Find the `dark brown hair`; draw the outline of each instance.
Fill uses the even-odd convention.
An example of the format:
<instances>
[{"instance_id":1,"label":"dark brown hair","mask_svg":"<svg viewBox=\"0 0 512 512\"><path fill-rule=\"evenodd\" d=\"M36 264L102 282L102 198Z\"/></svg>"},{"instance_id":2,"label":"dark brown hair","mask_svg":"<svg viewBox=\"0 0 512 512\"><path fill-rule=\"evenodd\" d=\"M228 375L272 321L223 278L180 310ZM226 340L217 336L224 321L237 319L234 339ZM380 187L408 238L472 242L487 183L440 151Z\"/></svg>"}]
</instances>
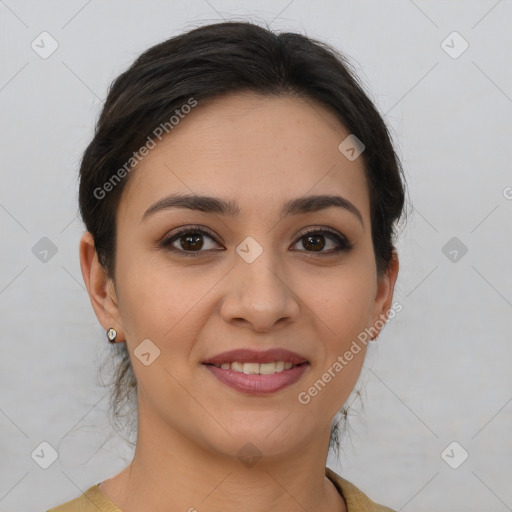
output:
<instances>
[{"instance_id":1,"label":"dark brown hair","mask_svg":"<svg viewBox=\"0 0 512 512\"><path fill-rule=\"evenodd\" d=\"M252 23L232 21L201 26L157 44L141 54L129 68L115 79L110 88L97 124L94 136L83 155L80 170L79 209L87 230L93 235L99 259L111 278L115 277L116 231L116 213L123 189L129 177L127 162L132 162L137 151L147 143L157 127L165 123L192 98L200 105L217 96L238 92L251 92L269 96L296 96L320 104L335 114L346 129L364 143L363 157L369 192L372 237L377 271L380 276L389 266L394 246L396 221L403 215L405 185L402 169L386 126L346 58L337 50L320 41L295 33L277 33ZM137 387L126 344L114 344L114 357L121 360L115 365L111 403L114 420L118 419L130 400L136 397ZM338 431L334 425L331 437L331 447L337 447Z\"/></svg>"}]
</instances>

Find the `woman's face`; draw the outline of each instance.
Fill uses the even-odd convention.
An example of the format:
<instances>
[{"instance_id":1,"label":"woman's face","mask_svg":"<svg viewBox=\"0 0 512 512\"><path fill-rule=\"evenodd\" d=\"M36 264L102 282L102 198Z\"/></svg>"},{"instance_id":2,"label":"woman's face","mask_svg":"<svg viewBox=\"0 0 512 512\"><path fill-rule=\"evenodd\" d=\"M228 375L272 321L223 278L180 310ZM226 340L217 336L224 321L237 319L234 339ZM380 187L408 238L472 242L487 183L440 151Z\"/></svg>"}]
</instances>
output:
<instances>
[{"instance_id":1,"label":"woman's face","mask_svg":"<svg viewBox=\"0 0 512 512\"><path fill-rule=\"evenodd\" d=\"M274 98L239 94L222 97L195 108L132 171L117 212L116 286L111 305L105 307L111 318L96 310L105 328L115 326L127 343L138 382L139 407L146 421L218 454L236 455L249 441L263 455L284 454L329 437L331 420L353 390L364 360L365 344L349 360L344 356L361 333L389 310L398 264L391 265L389 273L378 280L371 234L369 199L362 158L349 159L337 148L349 134L330 111L315 103L295 98ZM338 206L306 199L323 195L340 197ZM167 197L189 196L173 206L165 203ZM272 353L258 360L266 351L277 349L290 352ZM203 204L212 208L203 208L202 196L215 199ZM213 366L206 361L224 363L224 368ZM251 352L221 355L239 349ZM217 202L231 205L222 212ZM187 228L174 238L178 228ZM289 212L285 207L297 200Z\"/></svg>"}]
</instances>

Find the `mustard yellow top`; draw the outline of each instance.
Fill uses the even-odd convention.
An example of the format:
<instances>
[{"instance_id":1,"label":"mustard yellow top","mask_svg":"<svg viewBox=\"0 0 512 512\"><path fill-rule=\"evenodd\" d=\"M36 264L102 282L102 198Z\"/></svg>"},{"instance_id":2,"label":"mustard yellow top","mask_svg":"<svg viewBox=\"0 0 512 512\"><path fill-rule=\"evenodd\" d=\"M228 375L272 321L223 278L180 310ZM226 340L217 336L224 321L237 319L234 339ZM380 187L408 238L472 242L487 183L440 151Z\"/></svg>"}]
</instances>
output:
<instances>
[{"instance_id":1,"label":"mustard yellow top","mask_svg":"<svg viewBox=\"0 0 512 512\"><path fill-rule=\"evenodd\" d=\"M361 491L351 483L338 475L330 469L326 467L325 474L333 483L345 500L347 504L348 512L396 512L390 508L377 504L371 500ZM99 488L99 483L94 485L87 490L79 497L47 511L48 512L122 512Z\"/></svg>"}]
</instances>

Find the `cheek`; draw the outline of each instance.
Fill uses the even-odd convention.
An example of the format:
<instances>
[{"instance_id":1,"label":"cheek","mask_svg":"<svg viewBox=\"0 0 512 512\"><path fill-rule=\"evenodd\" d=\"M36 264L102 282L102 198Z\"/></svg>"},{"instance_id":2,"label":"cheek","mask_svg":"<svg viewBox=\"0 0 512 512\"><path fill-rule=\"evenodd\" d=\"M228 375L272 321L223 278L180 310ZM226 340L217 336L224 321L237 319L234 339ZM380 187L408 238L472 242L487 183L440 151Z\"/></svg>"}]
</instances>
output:
<instances>
[{"instance_id":1,"label":"cheek","mask_svg":"<svg viewBox=\"0 0 512 512\"><path fill-rule=\"evenodd\" d=\"M341 343L345 342L366 328L371 320L376 288L372 269L361 265L349 266L321 281L310 280L310 285L314 290L314 298L311 302L313 311L324 323L326 328L332 335L331 337Z\"/></svg>"},{"instance_id":2,"label":"cheek","mask_svg":"<svg viewBox=\"0 0 512 512\"><path fill-rule=\"evenodd\" d=\"M311 309L317 319L315 327L318 343L317 358L314 370L302 389L298 399L301 407L312 415L333 418L350 396L359 377L365 358L367 343L360 341L359 337L369 325L371 314L372 297L370 280L367 276L350 273L341 273L338 277L324 282L316 296L316 301Z\"/></svg>"},{"instance_id":3,"label":"cheek","mask_svg":"<svg viewBox=\"0 0 512 512\"><path fill-rule=\"evenodd\" d=\"M189 337L194 334L194 325L201 325L198 321L194 320L201 311L201 300L215 284L215 279L199 267L186 269L171 265L160 258L145 256L144 258L127 260L118 267L119 292L122 299L120 303L121 315L134 342L147 338L154 340L159 345L171 341L186 340L181 334L185 329Z\"/></svg>"},{"instance_id":4,"label":"cheek","mask_svg":"<svg viewBox=\"0 0 512 512\"><path fill-rule=\"evenodd\" d=\"M353 264L339 269L326 279L319 282L312 278L310 282L315 292L311 308L316 318L316 333L319 338L319 350L316 370L309 381L311 394L306 390L307 397L321 396L313 407L317 407L326 414L333 416L348 398L354 387L360 374L364 362L367 346L368 338L360 339L361 334L365 337L365 329L370 326L376 287L372 259L362 257L357 260L352 260Z\"/></svg>"}]
</instances>

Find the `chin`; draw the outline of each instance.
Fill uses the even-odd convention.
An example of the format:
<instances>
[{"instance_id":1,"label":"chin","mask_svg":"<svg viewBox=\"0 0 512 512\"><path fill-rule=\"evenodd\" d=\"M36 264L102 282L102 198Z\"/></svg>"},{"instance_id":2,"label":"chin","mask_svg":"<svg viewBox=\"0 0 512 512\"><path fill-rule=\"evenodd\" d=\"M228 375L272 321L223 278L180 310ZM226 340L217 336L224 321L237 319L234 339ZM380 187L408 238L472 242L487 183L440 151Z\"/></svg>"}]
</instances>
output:
<instances>
[{"instance_id":1,"label":"chin","mask_svg":"<svg viewBox=\"0 0 512 512\"><path fill-rule=\"evenodd\" d=\"M292 432L289 424L284 428L283 418L281 417L274 422L266 422L262 424L255 422L244 429L239 426L235 429L230 430L231 436L224 436L221 440L217 439L211 443L212 448L218 453L237 458L245 464L245 459L252 460L254 459L282 457L296 453L298 447L306 445L306 438L303 423L298 422L296 426L297 432Z\"/></svg>"}]
</instances>

